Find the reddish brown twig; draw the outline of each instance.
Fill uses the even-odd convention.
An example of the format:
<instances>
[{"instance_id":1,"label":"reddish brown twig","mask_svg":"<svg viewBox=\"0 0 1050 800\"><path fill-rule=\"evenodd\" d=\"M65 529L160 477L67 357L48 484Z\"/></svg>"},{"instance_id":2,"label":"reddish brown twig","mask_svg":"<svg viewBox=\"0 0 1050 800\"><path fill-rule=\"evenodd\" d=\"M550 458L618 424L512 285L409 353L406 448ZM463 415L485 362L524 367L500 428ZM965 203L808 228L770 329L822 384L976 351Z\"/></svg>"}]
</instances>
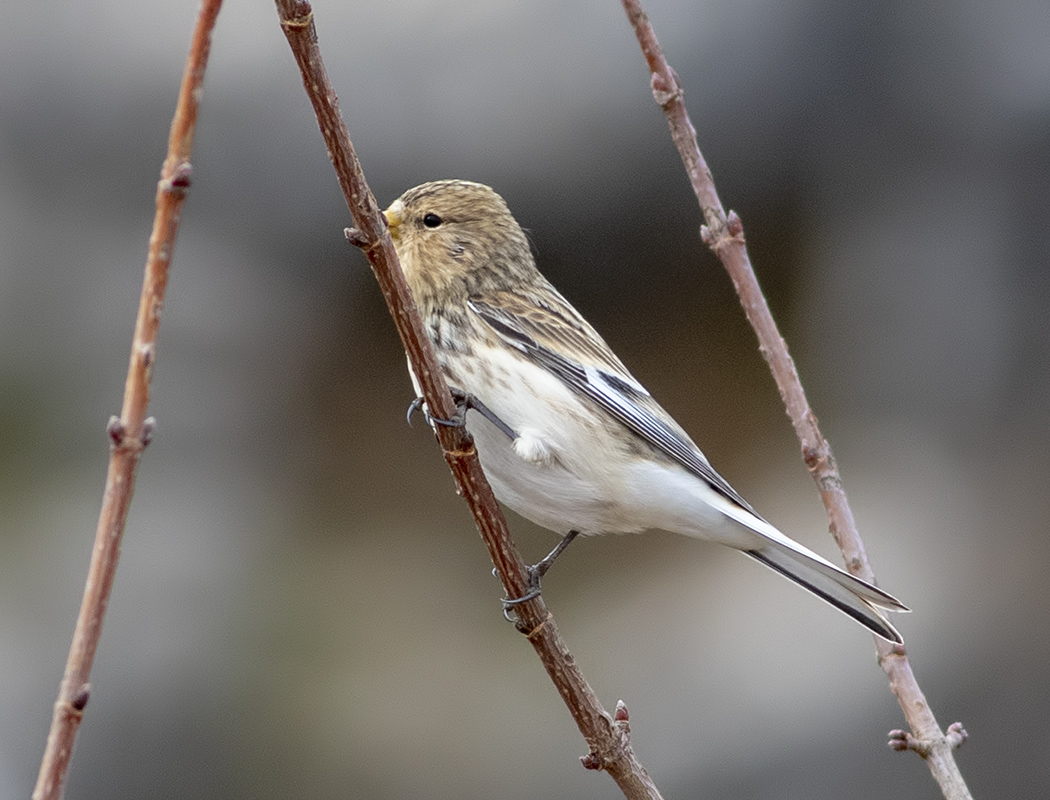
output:
<instances>
[{"instance_id":1,"label":"reddish brown twig","mask_svg":"<svg viewBox=\"0 0 1050 800\"><path fill-rule=\"evenodd\" d=\"M297 62L356 228L347 230L347 239L366 254L381 288L429 409L438 418L451 419L456 410L402 273L391 239L358 161L320 55L311 6L303 0L276 0L280 21ZM582 759L587 768L607 770L628 798L656 800L660 795L630 746L626 710L618 706L615 719L607 714L570 655L544 602L541 597L515 606L519 630L528 637L589 745L590 753ZM499 506L482 471L471 437L462 427L438 425L436 435L462 495L470 507L508 597L521 597L528 587L525 566L516 549Z\"/></svg>"},{"instance_id":2,"label":"reddish brown twig","mask_svg":"<svg viewBox=\"0 0 1050 800\"><path fill-rule=\"evenodd\" d=\"M770 367L801 445L803 456L827 510L831 532L841 549L849 572L869 581L875 581L831 449L818 427L817 420L806 399L797 371L774 321L749 260L741 221L733 211L727 215L715 189L713 178L698 147L695 132L687 113L679 80L667 62L639 0L622 0L652 75L653 97L665 112L672 135L698 199L705 221L703 238L729 272L747 316L758 337L760 350ZM904 647L875 638L880 663L914 734L894 739L920 754L926 761L945 798L959 800L971 797L951 752L966 737L959 722L952 725L947 735L942 733L914 677Z\"/></svg>"},{"instance_id":3,"label":"reddish brown twig","mask_svg":"<svg viewBox=\"0 0 1050 800\"><path fill-rule=\"evenodd\" d=\"M197 19L170 133L168 152L158 185L155 214L125 388L121 417L111 418L107 430L112 445L104 494L85 590L34 794L33 800L51 800L62 796L73 743L90 694L89 679L115 574L139 460L152 435L154 420L146 417L159 323L183 204L191 175L190 157L196 125L202 82L210 47L211 34L222 0L204 0Z\"/></svg>"}]
</instances>

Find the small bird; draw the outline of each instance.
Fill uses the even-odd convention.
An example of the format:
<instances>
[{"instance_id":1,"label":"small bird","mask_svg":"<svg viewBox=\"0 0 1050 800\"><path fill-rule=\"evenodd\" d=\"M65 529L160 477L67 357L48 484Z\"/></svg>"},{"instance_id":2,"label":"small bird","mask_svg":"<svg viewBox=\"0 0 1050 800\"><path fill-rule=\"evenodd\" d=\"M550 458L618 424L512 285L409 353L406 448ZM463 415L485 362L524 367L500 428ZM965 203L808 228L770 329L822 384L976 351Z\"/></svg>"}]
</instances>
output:
<instances>
[{"instance_id":1,"label":"small bird","mask_svg":"<svg viewBox=\"0 0 1050 800\"><path fill-rule=\"evenodd\" d=\"M503 199L489 186L461 180L428 182L407 191L384 212L403 270L445 378L461 406L461 420L430 420L432 424L464 424L475 441L479 458L497 498L519 514L565 538L533 571L535 590L507 605L538 595L538 581L552 561L577 534L630 533L662 529L729 545L803 586L884 639L901 644L901 635L879 610L908 611L895 597L847 573L785 535L762 517L714 469L690 437L631 374L596 331L538 271L527 238ZM420 387L408 368L418 396Z\"/></svg>"}]
</instances>

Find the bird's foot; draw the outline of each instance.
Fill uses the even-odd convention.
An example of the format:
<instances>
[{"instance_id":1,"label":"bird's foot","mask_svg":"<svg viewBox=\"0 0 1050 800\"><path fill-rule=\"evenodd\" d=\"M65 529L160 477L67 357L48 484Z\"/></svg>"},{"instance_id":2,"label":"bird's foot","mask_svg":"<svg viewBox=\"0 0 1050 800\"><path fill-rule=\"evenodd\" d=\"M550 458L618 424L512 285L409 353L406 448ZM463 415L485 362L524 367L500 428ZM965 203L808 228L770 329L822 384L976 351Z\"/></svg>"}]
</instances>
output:
<instances>
[{"instance_id":1,"label":"bird's foot","mask_svg":"<svg viewBox=\"0 0 1050 800\"><path fill-rule=\"evenodd\" d=\"M538 563L526 568L527 576L527 590L522 596L515 598L502 598L503 614L508 621L517 622L509 613L515 606L541 596L541 581L554 562L579 534L579 531L572 530Z\"/></svg>"},{"instance_id":2,"label":"bird's foot","mask_svg":"<svg viewBox=\"0 0 1050 800\"><path fill-rule=\"evenodd\" d=\"M450 389L456 406L456 412L451 419L444 419L433 416L429 411L423 396L418 396L410 403L406 415L406 421L411 427L413 414L421 410L427 423L432 426L438 424L453 427L461 427L465 425L466 410L471 407L469 401L470 395Z\"/></svg>"},{"instance_id":3,"label":"bird's foot","mask_svg":"<svg viewBox=\"0 0 1050 800\"><path fill-rule=\"evenodd\" d=\"M517 434L505 422L474 395L456 387L450 387L450 391L457 410L451 419L447 420L435 417L426 409L424 397L416 397L409 406L406 418L410 426L412 415L421 408L427 421L431 425L437 424L454 427L461 427L465 424L466 412L471 409L475 410L487 419L512 441L517 438Z\"/></svg>"}]
</instances>

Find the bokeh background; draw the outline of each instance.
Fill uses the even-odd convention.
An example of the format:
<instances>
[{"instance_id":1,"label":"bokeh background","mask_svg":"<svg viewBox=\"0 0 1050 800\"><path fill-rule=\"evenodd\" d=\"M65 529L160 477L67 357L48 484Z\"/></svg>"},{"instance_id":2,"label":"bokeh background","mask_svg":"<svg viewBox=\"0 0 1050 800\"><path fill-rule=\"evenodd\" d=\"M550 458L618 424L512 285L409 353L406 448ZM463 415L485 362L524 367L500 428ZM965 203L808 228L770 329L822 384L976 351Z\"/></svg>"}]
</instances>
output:
<instances>
[{"instance_id":1,"label":"bokeh background","mask_svg":"<svg viewBox=\"0 0 1050 800\"><path fill-rule=\"evenodd\" d=\"M403 422L411 392L396 336L364 259L342 240L348 217L272 4L229 0L215 35L187 203L163 322L151 409L160 427L144 461L70 778L69 798L617 798L613 782L579 767L586 748L529 647L499 613L500 587L428 430ZM870 3L648 0L648 11L674 68L725 202L744 218L755 265L840 464L879 580L916 610L900 620L921 683L943 726L961 719L972 735L958 760L978 797L1038 797L1050 794L1049 431L1050 427L1050 5L1040 0ZM323 51L354 140L381 205L423 180L461 176L495 185L530 232L542 268L594 324L742 493L785 531L830 557L836 551L777 395L724 272L697 239L698 211L618 2L316 2ZM0 799L27 797L33 784L83 587L107 460L106 419L119 408L157 178L196 5L186 0L91 4L47 1L5 16L0 47ZM637 751L668 798L930 798L938 794L919 758L888 751L885 732L903 723L867 636L853 623L745 558L703 543L657 533L576 543L544 583L566 639L607 707L627 702ZM554 537L511 516L522 551L538 559Z\"/></svg>"}]
</instances>

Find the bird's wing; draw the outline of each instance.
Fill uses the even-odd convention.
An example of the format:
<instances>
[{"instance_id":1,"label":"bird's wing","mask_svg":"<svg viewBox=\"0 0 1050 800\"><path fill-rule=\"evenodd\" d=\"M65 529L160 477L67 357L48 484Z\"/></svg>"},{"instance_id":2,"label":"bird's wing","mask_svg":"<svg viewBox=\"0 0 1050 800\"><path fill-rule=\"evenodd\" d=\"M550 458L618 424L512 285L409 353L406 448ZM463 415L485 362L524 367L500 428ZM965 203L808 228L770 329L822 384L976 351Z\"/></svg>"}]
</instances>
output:
<instances>
[{"instance_id":1,"label":"bird's wing","mask_svg":"<svg viewBox=\"0 0 1050 800\"><path fill-rule=\"evenodd\" d=\"M693 441L629 372L596 332L559 294L548 304L541 305L510 292L498 292L470 298L469 306L504 342L561 380L575 392L590 400L650 445L708 483L714 490L751 513L759 516L731 485L715 471Z\"/></svg>"}]
</instances>

